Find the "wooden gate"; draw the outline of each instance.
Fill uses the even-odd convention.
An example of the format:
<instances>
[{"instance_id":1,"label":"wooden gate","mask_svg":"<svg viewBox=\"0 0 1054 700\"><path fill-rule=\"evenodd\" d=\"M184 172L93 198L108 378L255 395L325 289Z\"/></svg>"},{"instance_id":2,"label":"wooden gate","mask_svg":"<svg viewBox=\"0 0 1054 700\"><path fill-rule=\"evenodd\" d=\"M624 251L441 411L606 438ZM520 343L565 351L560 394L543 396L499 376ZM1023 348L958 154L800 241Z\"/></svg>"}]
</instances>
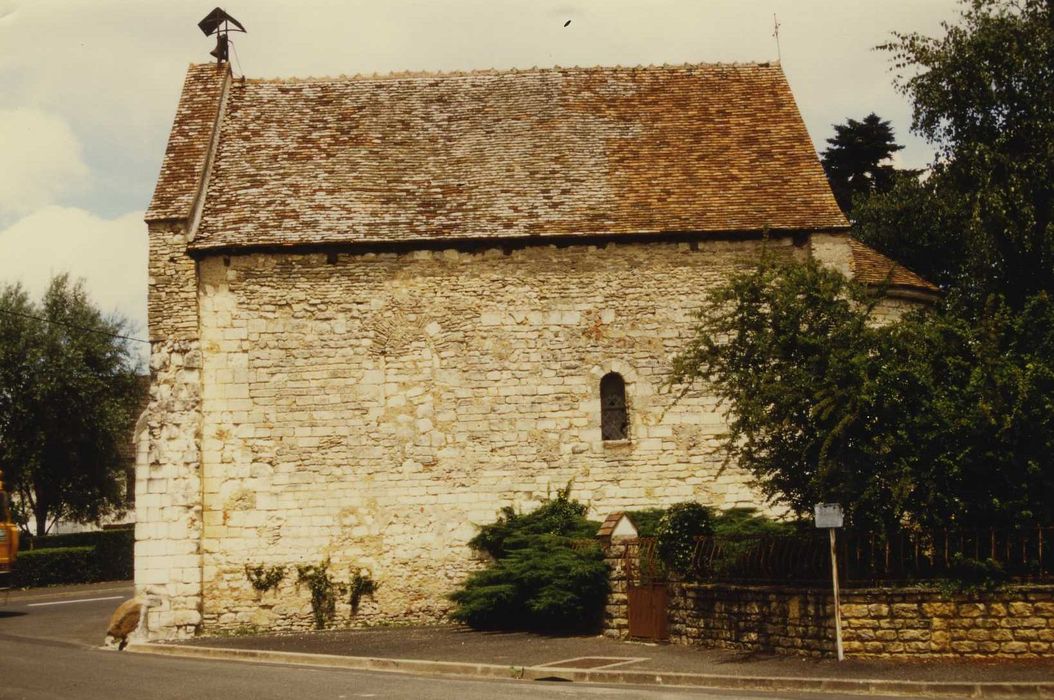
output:
<instances>
[{"instance_id":1,"label":"wooden gate","mask_svg":"<svg viewBox=\"0 0 1054 700\"><path fill-rule=\"evenodd\" d=\"M627 588L628 607L629 637L658 641L663 641L669 639L667 620L668 591L665 583L654 583L637 585L630 583Z\"/></svg>"},{"instance_id":2,"label":"wooden gate","mask_svg":"<svg viewBox=\"0 0 1054 700\"><path fill-rule=\"evenodd\" d=\"M628 624L630 637L655 641L664 641L669 638L667 610L668 604L668 593L667 584L655 552L655 540L648 538L640 538L636 547L627 547L626 556Z\"/></svg>"}]
</instances>

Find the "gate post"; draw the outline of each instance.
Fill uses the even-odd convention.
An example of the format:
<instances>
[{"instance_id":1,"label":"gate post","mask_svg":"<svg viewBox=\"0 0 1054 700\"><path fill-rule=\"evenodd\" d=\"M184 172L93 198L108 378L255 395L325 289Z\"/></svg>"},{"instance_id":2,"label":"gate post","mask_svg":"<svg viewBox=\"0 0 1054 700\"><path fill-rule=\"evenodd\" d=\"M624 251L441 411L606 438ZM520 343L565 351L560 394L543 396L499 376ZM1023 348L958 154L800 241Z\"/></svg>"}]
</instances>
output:
<instances>
[{"instance_id":1,"label":"gate post","mask_svg":"<svg viewBox=\"0 0 1054 700\"><path fill-rule=\"evenodd\" d=\"M609 570L610 592L604 609L603 630L604 636L619 639L627 639L629 630L627 593L629 572L627 559L637 540L637 531L631 520L623 513L617 512L608 516L597 533L597 537L603 549L605 562Z\"/></svg>"}]
</instances>

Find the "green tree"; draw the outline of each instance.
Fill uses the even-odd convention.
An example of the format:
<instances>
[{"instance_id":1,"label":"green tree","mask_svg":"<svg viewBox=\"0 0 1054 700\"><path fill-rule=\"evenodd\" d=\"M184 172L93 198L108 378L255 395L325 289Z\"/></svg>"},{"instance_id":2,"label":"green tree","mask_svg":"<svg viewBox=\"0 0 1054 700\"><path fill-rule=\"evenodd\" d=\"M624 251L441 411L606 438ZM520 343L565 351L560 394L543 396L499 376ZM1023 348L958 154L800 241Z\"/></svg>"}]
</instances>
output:
<instances>
[{"instance_id":1,"label":"green tree","mask_svg":"<svg viewBox=\"0 0 1054 700\"><path fill-rule=\"evenodd\" d=\"M21 511L23 526L32 520L36 534L43 535L58 518L90 523L121 510L120 445L129 439L138 397L138 364L128 342L115 336L127 334L128 322L118 317L104 317L91 303L81 283L72 283L66 274L54 278L39 304L33 302L19 284L5 286L0 293L0 463Z\"/></svg>"},{"instance_id":2,"label":"green tree","mask_svg":"<svg viewBox=\"0 0 1054 700\"><path fill-rule=\"evenodd\" d=\"M893 54L897 85L914 102L913 128L937 147L937 159L924 179L894 178L893 187L854 200L854 234L945 287L946 297L932 309L884 326L871 318L876 295L817 265L789 266L767 262L712 293L693 341L676 361L674 378L689 385L706 382L730 407L729 456L751 470L766 493L804 515L815 501L834 500L847 504L853 524L888 528L901 524L993 526L1054 521L1054 318L1054 232L1051 225L1054 181L1054 3L1041 0L969 0L958 23L945 25L940 38L900 33L884 48Z\"/></svg>"},{"instance_id":3,"label":"green tree","mask_svg":"<svg viewBox=\"0 0 1054 700\"><path fill-rule=\"evenodd\" d=\"M965 2L960 22L943 25L944 36L929 37L918 34L898 34L883 48L892 54L897 87L913 101L913 129L937 147L937 157L924 193L896 191L871 199L876 211L853 215L869 223L861 231L862 237L897 259L901 246L911 249L918 241L935 255L942 255L941 244L951 244L948 268L958 268L948 277L959 281L952 288L968 302L971 313L980 313L992 293L1004 296L1013 308L1022 309L1034 293L1054 291L1054 74L1054 4L1047 0L973 0Z\"/></svg>"},{"instance_id":4,"label":"green tree","mask_svg":"<svg viewBox=\"0 0 1054 700\"><path fill-rule=\"evenodd\" d=\"M891 124L872 113L860 121L850 118L843 124L833 125L835 136L827 139L828 147L821 153L821 162L838 203L845 213L852 212L856 199L891 188L897 178L897 172L889 161L895 152L902 150L904 146L896 144Z\"/></svg>"},{"instance_id":5,"label":"green tree","mask_svg":"<svg viewBox=\"0 0 1054 700\"><path fill-rule=\"evenodd\" d=\"M969 224L969 210L960 194L943 186L942 177L933 174L924 180L908 177L898 178L890 190L857 199L853 214L853 236L881 252L945 290L960 290L976 297L984 293L986 287L970 273L969 269L974 253L963 233Z\"/></svg>"},{"instance_id":6,"label":"green tree","mask_svg":"<svg viewBox=\"0 0 1054 700\"><path fill-rule=\"evenodd\" d=\"M703 383L731 408L726 446L729 457L752 473L765 494L805 517L816 502L835 501L845 504L851 525L891 529L903 523L940 527L961 523L971 526L1002 526L1054 519L1054 393L1054 305L1045 294L1036 295L1021 312L995 299L975 322L955 313L915 313L894 324L878 325L872 315L878 295L815 263L793 264L765 260L753 271L736 275L708 294L693 341L675 360L673 380L689 388Z\"/></svg>"}]
</instances>

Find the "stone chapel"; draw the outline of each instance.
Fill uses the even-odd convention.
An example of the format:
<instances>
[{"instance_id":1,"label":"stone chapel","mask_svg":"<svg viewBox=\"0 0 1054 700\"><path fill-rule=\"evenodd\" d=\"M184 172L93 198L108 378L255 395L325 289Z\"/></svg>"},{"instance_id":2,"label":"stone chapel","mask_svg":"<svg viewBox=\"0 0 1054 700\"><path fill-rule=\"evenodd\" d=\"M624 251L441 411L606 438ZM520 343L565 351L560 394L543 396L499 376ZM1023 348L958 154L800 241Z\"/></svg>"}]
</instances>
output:
<instances>
[{"instance_id":1,"label":"stone chapel","mask_svg":"<svg viewBox=\"0 0 1054 700\"><path fill-rule=\"evenodd\" d=\"M714 398L698 390L678 401L662 390L671 358L684 345L707 290L733 270L755 264L761 245L790 258L814 257L867 284L888 283L882 311L891 316L934 295L934 286L850 238L783 73L778 63L540 69L278 80L233 77L227 64L190 65L149 211L149 321L152 385L138 445L135 574L138 593L152 598L145 625L152 639L248 629L310 628L309 593L296 582L295 566L329 560L335 578L366 568L381 587L353 621L346 605L338 607L338 622L437 621L448 607L445 597L476 565L465 542L505 504L528 508L568 482L596 515L693 499L718 507L761 504L743 471L723 465L719 436L725 425ZM275 591L259 593L247 581L246 566L292 566Z\"/></svg>"}]
</instances>

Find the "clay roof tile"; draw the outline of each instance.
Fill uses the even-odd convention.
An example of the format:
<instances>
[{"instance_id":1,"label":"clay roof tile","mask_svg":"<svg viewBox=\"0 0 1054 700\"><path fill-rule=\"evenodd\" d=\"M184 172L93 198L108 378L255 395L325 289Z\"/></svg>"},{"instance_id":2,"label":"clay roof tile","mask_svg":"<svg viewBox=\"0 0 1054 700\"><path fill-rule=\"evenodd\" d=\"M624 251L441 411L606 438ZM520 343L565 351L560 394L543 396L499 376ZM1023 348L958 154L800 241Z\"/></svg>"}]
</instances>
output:
<instances>
[{"instance_id":1,"label":"clay roof tile","mask_svg":"<svg viewBox=\"0 0 1054 700\"><path fill-rule=\"evenodd\" d=\"M200 188L220 104L224 82L229 76L228 65L201 64L190 66L185 79L182 95L170 134L161 170L151 202L145 215L146 221L189 218Z\"/></svg>"},{"instance_id":2,"label":"clay roof tile","mask_svg":"<svg viewBox=\"0 0 1054 700\"><path fill-rule=\"evenodd\" d=\"M539 69L233 82L230 86L200 225L192 247L201 250L247 246L681 232L842 229L848 225L833 197L779 64L702 64L677 66ZM189 185L208 145L201 103L217 98L204 66L191 67L150 217L188 211Z\"/></svg>"},{"instance_id":3,"label":"clay roof tile","mask_svg":"<svg viewBox=\"0 0 1054 700\"><path fill-rule=\"evenodd\" d=\"M938 287L910 270L858 240L850 239L851 259L853 278L865 284L878 286L887 285L892 288L898 288L929 293L939 293Z\"/></svg>"}]
</instances>

